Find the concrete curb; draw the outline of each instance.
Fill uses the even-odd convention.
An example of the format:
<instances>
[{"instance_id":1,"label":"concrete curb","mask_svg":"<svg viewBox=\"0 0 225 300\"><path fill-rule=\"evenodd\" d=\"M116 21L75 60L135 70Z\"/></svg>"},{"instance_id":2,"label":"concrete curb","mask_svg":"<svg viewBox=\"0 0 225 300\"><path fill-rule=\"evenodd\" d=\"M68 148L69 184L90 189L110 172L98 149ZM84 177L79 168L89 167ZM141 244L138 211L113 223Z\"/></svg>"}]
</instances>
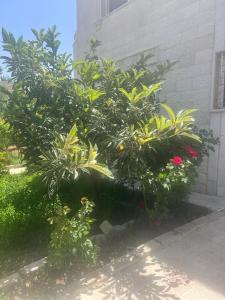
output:
<instances>
[{"instance_id":1,"label":"concrete curb","mask_svg":"<svg viewBox=\"0 0 225 300\"><path fill-rule=\"evenodd\" d=\"M21 268L16 272L6 277L7 278L0 279L0 289L9 287L17 283L21 280L23 279L23 277L33 273L38 272L44 268L47 264L47 257L45 257L41 259L25 266ZM91 237L91 240L93 240L98 244L104 243L105 242L112 236L117 233L118 234L124 234L130 227L135 222L132 220L121 225L117 225L113 226L112 227L109 232L104 234L105 233L95 235Z\"/></svg>"}]
</instances>

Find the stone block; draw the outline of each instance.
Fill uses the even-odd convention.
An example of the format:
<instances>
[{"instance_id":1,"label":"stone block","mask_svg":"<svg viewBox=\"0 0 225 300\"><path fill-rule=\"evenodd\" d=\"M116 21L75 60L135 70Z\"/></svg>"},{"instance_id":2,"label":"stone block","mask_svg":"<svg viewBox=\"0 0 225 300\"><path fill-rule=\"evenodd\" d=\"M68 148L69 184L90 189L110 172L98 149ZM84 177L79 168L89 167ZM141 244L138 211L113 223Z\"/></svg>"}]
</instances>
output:
<instances>
[{"instance_id":1,"label":"stone block","mask_svg":"<svg viewBox=\"0 0 225 300\"><path fill-rule=\"evenodd\" d=\"M221 132L220 130L221 137L224 137L225 139L225 112L221 112L220 114L221 118Z\"/></svg>"},{"instance_id":2,"label":"stone block","mask_svg":"<svg viewBox=\"0 0 225 300\"><path fill-rule=\"evenodd\" d=\"M218 147L216 147L215 152L211 153L211 154L209 158L208 169L208 180L217 182L218 172L218 163L219 151Z\"/></svg>"},{"instance_id":3,"label":"stone block","mask_svg":"<svg viewBox=\"0 0 225 300\"><path fill-rule=\"evenodd\" d=\"M110 223L109 221L105 220L100 224L100 225L99 227L101 231L105 234L107 234L111 231L113 227Z\"/></svg>"},{"instance_id":4,"label":"stone block","mask_svg":"<svg viewBox=\"0 0 225 300\"><path fill-rule=\"evenodd\" d=\"M198 51L196 54L195 59L195 63L198 64L205 64L203 63L207 62L211 61L212 57L212 50L210 49L205 49L207 50Z\"/></svg>"},{"instance_id":5,"label":"stone block","mask_svg":"<svg viewBox=\"0 0 225 300\"><path fill-rule=\"evenodd\" d=\"M217 181L215 180L208 180L207 185L207 193L210 195L217 195Z\"/></svg>"},{"instance_id":6,"label":"stone block","mask_svg":"<svg viewBox=\"0 0 225 300\"><path fill-rule=\"evenodd\" d=\"M225 196L225 186L224 185L222 186L218 186L218 193L217 191L218 196L222 197Z\"/></svg>"},{"instance_id":7,"label":"stone block","mask_svg":"<svg viewBox=\"0 0 225 300\"><path fill-rule=\"evenodd\" d=\"M98 234L93 236L92 235L91 240L97 244L99 246L100 246L106 243L107 242L106 235L104 234Z\"/></svg>"},{"instance_id":8,"label":"stone block","mask_svg":"<svg viewBox=\"0 0 225 300\"><path fill-rule=\"evenodd\" d=\"M35 261L35 262L25 266L19 270L19 273L22 274L27 275L34 272L38 271L44 267L47 263L47 257L44 258L37 261Z\"/></svg>"}]
</instances>

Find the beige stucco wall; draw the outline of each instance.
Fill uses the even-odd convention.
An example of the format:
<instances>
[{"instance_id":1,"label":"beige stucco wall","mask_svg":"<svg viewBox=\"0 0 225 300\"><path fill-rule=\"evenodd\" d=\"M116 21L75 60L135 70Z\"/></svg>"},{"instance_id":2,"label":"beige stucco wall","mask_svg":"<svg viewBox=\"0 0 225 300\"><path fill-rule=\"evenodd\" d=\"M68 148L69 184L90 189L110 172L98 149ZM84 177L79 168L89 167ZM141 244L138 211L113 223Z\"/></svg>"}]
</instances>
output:
<instances>
[{"instance_id":1,"label":"beige stucco wall","mask_svg":"<svg viewBox=\"0 0 225 300\"><path fill-rule=\"evenodd\" d=\"M103 42L98 54L108 57L112 57L119 61L144 51L148 51L154 54L151 63L161 62L167 60L178 61L174 68L167 76L161 97L169 102L173 108L177 110L182 108L193 107L199 108L196 118L199 125L206 128L211 126L211 111L213 100L214 62L215 53L219 47L216 43L220 44L220 48L225 48L220 36L225 34L225 26L221 27L224 23L225 15L225 0L131 0L125 5L104 18L100 17L100 0L77 0L78 12L78 28L74 52L75 59L81 57L87 49L87 40L94 37ZM209 165L207 159L202 165L199 171L199 179L195 189L204 192L210 192L216 194L218 190L218 177L216 181L216 187L209 181L208 174Z\"/></svg>"}]
</instances>

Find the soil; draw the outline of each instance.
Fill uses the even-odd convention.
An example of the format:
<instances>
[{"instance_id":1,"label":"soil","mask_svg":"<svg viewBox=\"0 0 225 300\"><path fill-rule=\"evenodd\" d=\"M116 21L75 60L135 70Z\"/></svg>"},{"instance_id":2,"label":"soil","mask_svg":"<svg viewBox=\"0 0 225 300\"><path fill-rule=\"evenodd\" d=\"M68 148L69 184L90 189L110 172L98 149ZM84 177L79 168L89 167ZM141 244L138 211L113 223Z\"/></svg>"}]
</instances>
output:
<instances>
[{"instance_id":1,"label":"soil","mask_svg":"<svg viewBox=\"0 0 225 300\"><path fill-rule=\"evenodd\" d=\"M162 221L158 224L155 224L148 219L143 216L143 218L135 220L135 222L131 229L118 239L110 241L110 242L107 248L107 244L102 251L102 259L106 262L114 258L125 254L132 249L160 235L170 231L178 227L190 222L195 219L199 218L210 213L210 210L199 206L184 202L182 202L173 213L167 219Z\"/></svg>"}]
</instances>

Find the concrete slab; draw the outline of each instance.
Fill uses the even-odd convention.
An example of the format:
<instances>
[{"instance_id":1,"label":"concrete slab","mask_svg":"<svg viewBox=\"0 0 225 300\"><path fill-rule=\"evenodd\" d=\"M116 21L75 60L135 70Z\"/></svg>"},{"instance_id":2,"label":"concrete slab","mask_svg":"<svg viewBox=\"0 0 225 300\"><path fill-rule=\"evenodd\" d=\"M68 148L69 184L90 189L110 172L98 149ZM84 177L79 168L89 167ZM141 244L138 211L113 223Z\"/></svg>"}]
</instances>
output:
<instances>
[{"instance_id":1,"label":"concrete slab","mask_svg":"<svg viewBox=\"0 0 225 300\"><path fill-rule=\"evenodd\" d=\"M96 299L100 300L105 299L150 299L191 300L195 299L200 300L225 300L225 210L211 214L212 217L205 216L206 222L202 221L197 223L187 224L187 230L177 231L176 235L172 234L172 242L168 244L168 235L165 236L166 240L164 241L162 236L157 247L151 247L151 240L149 246L144 246L139 247L135 259L130 262L119 259L113 264L117 266L112 273L109 266L103 268L97 272L92 274L92 280L83 278L80 282L74 282L59 299L81 300ZM142 254L139 253L141 249L145 249Z\"/></svg>"},{"instance_id":2,"label":"concrete slab","mask_svg":"<svg viewBox=\"0 0 225 300\"><path fill-rule=\"evenodd\" d=\"M190 196L188 200L188 202L189 202L196 205L207 208L213 211L217 211L225 208L225 197L220 197L204 194L193 192Z\"/></svg>"}]
</instances>

